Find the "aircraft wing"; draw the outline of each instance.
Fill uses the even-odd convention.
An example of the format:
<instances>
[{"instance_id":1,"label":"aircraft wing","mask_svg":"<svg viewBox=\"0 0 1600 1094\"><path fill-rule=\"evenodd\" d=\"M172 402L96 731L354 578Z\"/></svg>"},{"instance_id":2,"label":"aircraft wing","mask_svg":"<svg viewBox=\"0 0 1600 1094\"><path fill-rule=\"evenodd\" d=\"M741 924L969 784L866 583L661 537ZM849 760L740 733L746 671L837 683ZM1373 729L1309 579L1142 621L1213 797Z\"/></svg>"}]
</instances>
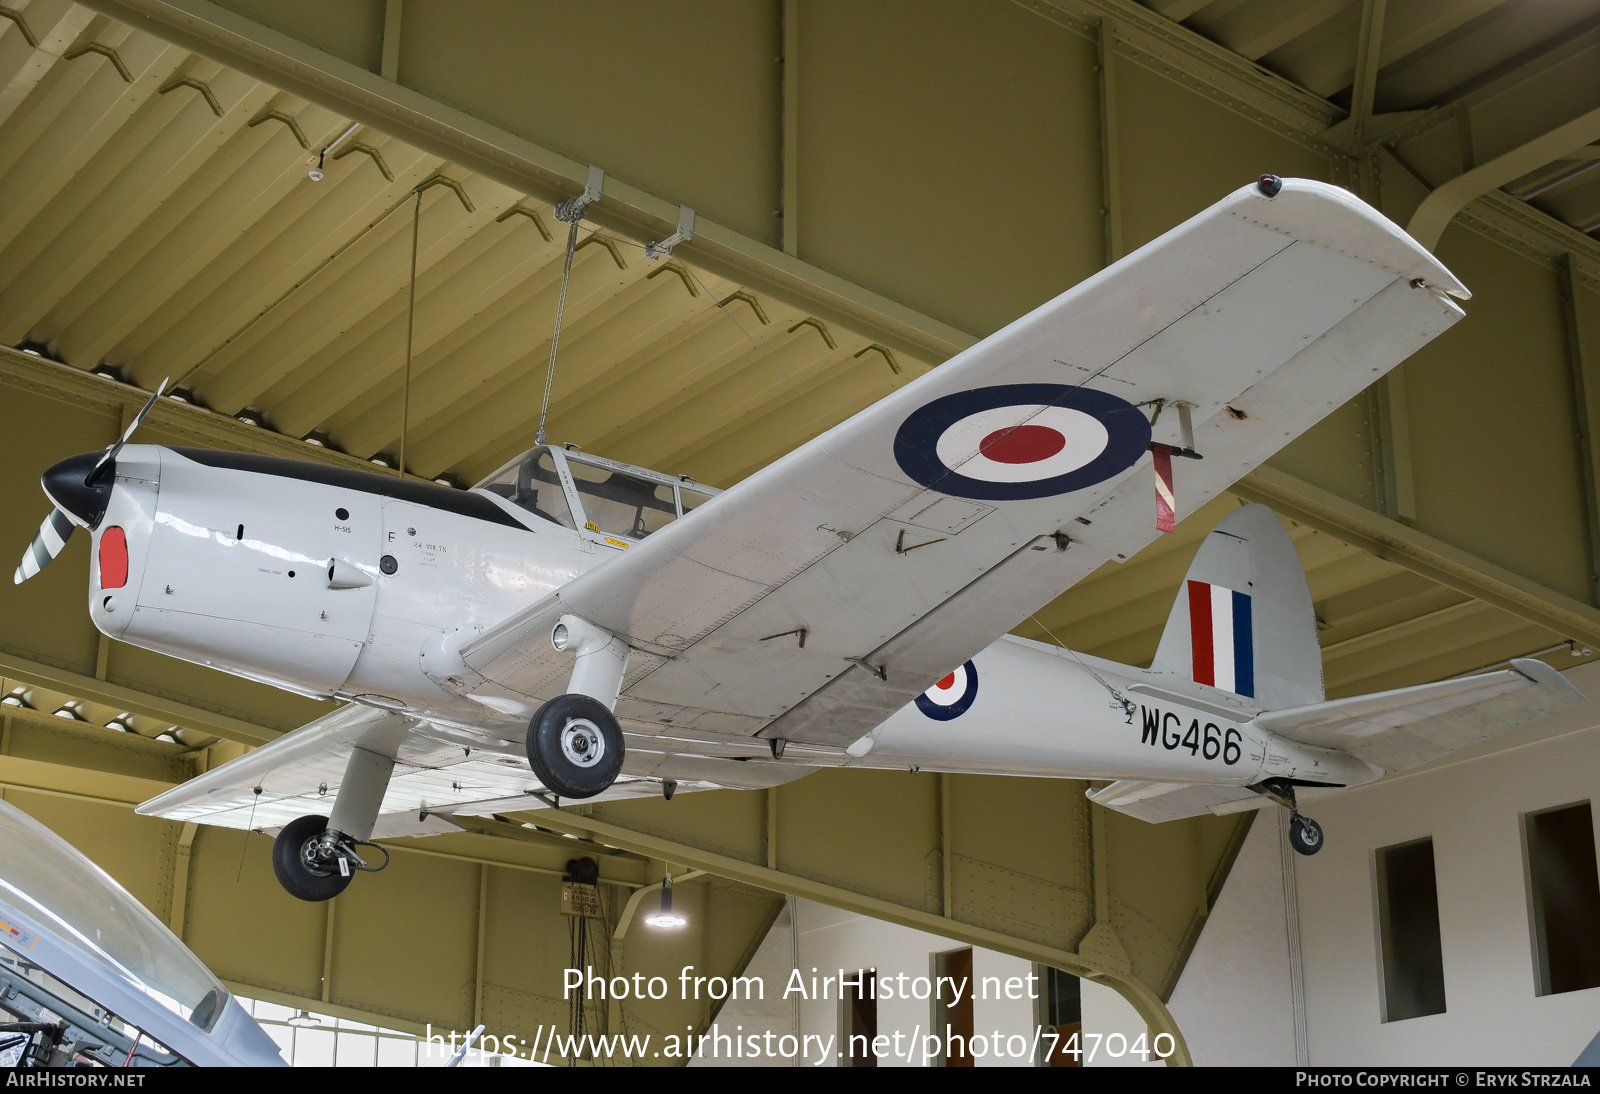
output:
<instances>
[{"instance_id":1,"label":"aircraft wing","mask_svg":"<svg viewBox=\"0 0 1600 1094\"><path fill-rule=\"evenodd\" d=\"M566 611L627 639L647 668L630 672L616 711L623 721L840 746L850 743L1107 560L1127 558L1155 538L1155 482L1148 442L1180 445L1178 403L1190 404L1199 461L1175 460L1179 512L1195 510L1459 319L1463 313L1448 297L1469 295L1447 270L1392 223L1345 191L1315 182L1285 180L1276 198L1247 187L785 456L630 550L572 581L547 601L492 628L462 650L467 665L496 687L538 701L552 697L547 638L554 617Z\"/></svg>"},{"instance_id":2,"label":"aircraft wing","mask_svg":"<svg viewBox=\"0 0 1600 1094\"><path fill-rule=\"evenodd\" d=\"M1456 751L1586 702L1584 695L1553 667L1534 659L1516 659L1508 669L1417 686L1265 713L1255 723L1281 736L1309 745L1340 749L1391 773L1409 771Z\"/></svg>"},{"instance_id":3,"label":"aircraft wing","mask_svg":"<svg viewBox=\"0 0 1600 1094\"><path fill-rule=\"evenodd\" d=\"M549 797L518 748L500 747L418 718L359 704L350 704L140 805L137 813L225 827L273 830L305 814L330 814L352 749L358 747L397 759L374 831L374 838L436 834L453 830L448 815L481 815L545 808ZM588 802L661 794L661 779L676 779L679 791L771 787L807 774L813 769L796 763L746 763L734 758L698 755L687 743L659 737L629 740L623 773L610 789Z\"/></svg>"}]
</instances>

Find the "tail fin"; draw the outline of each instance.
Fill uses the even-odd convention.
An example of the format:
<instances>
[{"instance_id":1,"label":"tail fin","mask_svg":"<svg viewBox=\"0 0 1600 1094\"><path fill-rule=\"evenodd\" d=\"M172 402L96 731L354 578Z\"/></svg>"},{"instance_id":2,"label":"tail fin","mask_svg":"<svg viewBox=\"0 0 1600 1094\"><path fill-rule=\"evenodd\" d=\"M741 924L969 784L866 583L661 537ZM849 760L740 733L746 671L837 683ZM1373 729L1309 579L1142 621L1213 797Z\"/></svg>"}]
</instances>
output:
<instances>
[{"instance_id":1,"label":"tail fin","mask_svg":"<svg viewBox=\"0 0 1600 1094\"><path fill-rule=\"evenodd\" d=\"M1152 667L1247 697L1269 710L1321 702L1325 697L1320 649L1311 594L1298 555L1279 517L1264 505L1245 505L1227 516L1207 537L1191 565L1163 633Z\"/></svg>"}]
</instances>

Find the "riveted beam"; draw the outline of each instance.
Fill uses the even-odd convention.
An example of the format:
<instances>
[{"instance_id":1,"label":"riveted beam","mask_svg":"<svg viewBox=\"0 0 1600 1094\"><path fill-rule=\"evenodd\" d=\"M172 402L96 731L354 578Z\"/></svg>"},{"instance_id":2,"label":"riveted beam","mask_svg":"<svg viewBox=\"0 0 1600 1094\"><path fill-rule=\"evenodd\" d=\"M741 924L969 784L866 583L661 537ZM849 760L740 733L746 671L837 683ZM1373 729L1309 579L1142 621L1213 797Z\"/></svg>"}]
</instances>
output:
<instances>
[{"instance_id":1,"label":"riveted beam","mask_svg":"<svg viewBox=\"0 0 1600 1094\"><path fill-rule=\"evenodd\" d=\"M0 676L64 692L79 698L121 708L135 714L169 721L176 725L252 746L263 744L281 735L288 727L259 725L218 711L208 710L137 688L124 686L62 668L47 662L31 660L10 652L0 652Z\"/></svg>"},{"instance_id":2,"label":"riveted beam","mask_svg":"<svg viewBox=\"0 0 1600 1094\"><path fill-rule=\"evenodd\" d=\"M0 786L86 801L130 807L172 788L176 784L117 773L0 754Z\"/></svg>"},{"instance_id":3,"label":"riveted beam","mask_svg":"<svg viewBox=\"0 0 1600 1094\"><path fill-rule=\"evenodd\" d=\"M1423 246L1433 250L1452 219L1472 201L1506 184L1600 139L1600 107L1582 115L1440 185L1425 198L1410 219L1406 230Z\"/></svg>"},{"instance_id":4,"label":"riveted beam","mask_svg":"<svg viewBox=\"0 0 1600 1094\"><path fill-rule=\"evenodd\" d=\"M1243 500L1269 504L1281 515L1338 538L1393 563L1561 635L1593 645L1600 642L1600 611L1507 569L1274 468L1264 466L1229 489Z\"/></svg>"}]
</instances>

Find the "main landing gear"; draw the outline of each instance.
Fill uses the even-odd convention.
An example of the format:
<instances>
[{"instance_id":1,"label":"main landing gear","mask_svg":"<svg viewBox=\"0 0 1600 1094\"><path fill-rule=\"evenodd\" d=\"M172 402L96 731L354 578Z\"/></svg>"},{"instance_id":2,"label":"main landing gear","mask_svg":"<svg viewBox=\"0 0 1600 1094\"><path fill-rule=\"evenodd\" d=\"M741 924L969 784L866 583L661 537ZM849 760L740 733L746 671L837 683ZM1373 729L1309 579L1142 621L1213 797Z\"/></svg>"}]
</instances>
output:
<instances>
[{"instance_id":1,"label":"main landing gear","mask_svg":"<svg viewBox=\"0 0 1600 1094\"><path fill-rule=\"evenodd\" d=\"M1288 836L1290 844L1297 853L1307 856L1313 855L1323 848L1324 834L1319 823L1301 814L1298 809L1295 790L1296 784L1289 779L1273 778L1250 786L1250 790L1269 798L1290 811Z\"/></svg>"},{"instance_id":2,"label":"main landing gear","mask_svg":"<svg viewBox=\"0 0 1600 1094\"><path fill-rule=\"evenodd\" d=\"M588 695L569 693L545 703L531 719L526 741L530 766L546 788L559 797L586 798L599 794L610 786L620 771L625 750L621 729L615 716L598 700Z\"/></svg>"},{"instance_id":3,"label":"main landing gear","mask_svg":"<svg viewBox=\"0 0 1600 1094\"><path fill-rule=\"evenodd\" d=\"M357 850L357 846L376 847L369 842L394 765L394 759L358 747L353 749L330 816L310 815L299 818L282 827L274 842L272 857L274 872L280 884L292 896L308 902L326 901L344 892L357 872L377 872L389 863L386 851L381 865L371 867Z\"/></svg>"},{"instance_id":4,"label":"main landing gear","mask_svg":"<svg viewBox=\"0 0 1600 1094\"><path fill-rule=\"evenodd\" d=\"M612 712L627 666L630 650L624 642L578 618L564 614L551 631L551 645L557 652L571 652L577 655L566 693L544 704L531 719L525 745L532 770L546 788L559 798L590 798L608 789L620 773L626 749L620 725Z\"/></svg>"}]
</instances>

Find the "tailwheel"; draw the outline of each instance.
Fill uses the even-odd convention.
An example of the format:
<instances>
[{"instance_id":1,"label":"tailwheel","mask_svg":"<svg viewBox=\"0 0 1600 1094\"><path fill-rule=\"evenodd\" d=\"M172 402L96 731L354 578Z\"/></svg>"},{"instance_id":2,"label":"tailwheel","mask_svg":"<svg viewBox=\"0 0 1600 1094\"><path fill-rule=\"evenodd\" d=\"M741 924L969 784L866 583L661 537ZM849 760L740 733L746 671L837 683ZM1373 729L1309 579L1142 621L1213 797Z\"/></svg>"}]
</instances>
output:
<instances>
[{"instance_id":1,"label":"tailwheel","mask_svg":"<svg viewBox=\"0 0 1600 1094\"><path fill-rule=\"evenodd\" d=\"M274 842L272 856L274 872L279 882L289 894L301 900L313 902L325 901L342 893L352 881L354 870L340 871L338 859L324 855L323 838L327 828L327 818L319 815L303 816L283 826Z\"/></svg>"},{"instance_id":2,"label":"tailwheel","mask_svg":"<svg viewBox=\"0 0 1600 1094\"><path fill-rule=\"evenodd\" d=\"M1322 848L1324 841L1323 830L1317 822L1296 812L1291 816L1289 828L1289 838L1291 845L1298 854L1309 856L1315 854Z\"/></svg>"},{"instance_id":3,"label":"tailwheel","mask_svg":"<svg viewBox=\"0 0 1600 1094\"><path fill-rule=\"evenodd\" d=\"M531 768L546 788L559 797L581 799L601 793L611 785L621 770L625 749L620 726L612 712L601 702L587 695L569 693L545 703L530 721L526 744Z\"/></svg>"}]
</instances>

